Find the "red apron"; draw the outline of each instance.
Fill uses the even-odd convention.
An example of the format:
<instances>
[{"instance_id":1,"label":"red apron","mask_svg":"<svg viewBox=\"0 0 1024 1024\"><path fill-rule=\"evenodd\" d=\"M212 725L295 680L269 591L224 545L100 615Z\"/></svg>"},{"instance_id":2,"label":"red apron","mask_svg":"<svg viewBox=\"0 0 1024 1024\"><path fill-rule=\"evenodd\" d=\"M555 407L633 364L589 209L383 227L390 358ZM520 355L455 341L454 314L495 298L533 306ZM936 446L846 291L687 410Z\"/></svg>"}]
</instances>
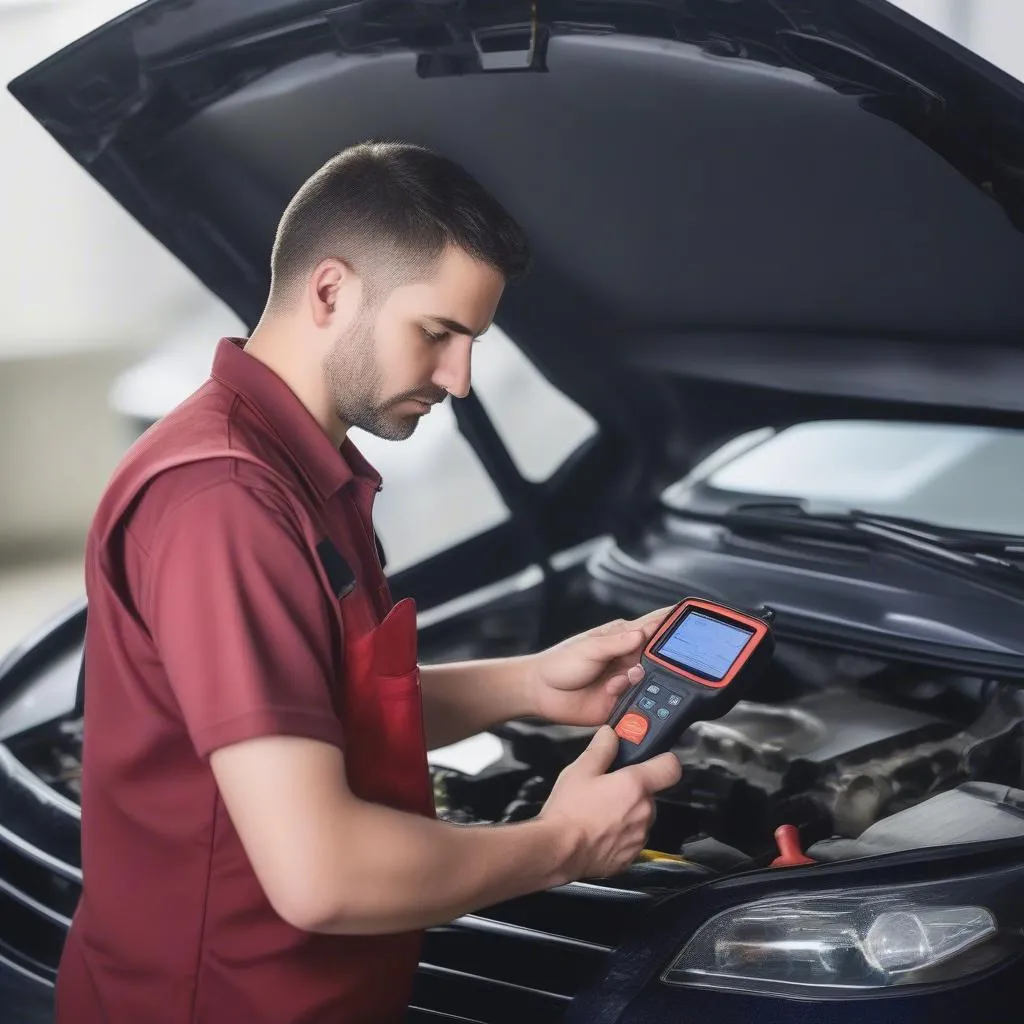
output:
<instances>
[{"instance_id":1,"label":"red apron","mask_svg":"<svg viewBox=\"0 0 1024 1024\"><path fill-rule=\"evenodd\" d=\"M208 441L154 460L153 446L143 443L118 473L118 485L109 490L96 515L99 522L108 524L99 542L105 582L115 572L111 541L124 516L144 487L158 475L178 465L215 458L232 458L251 462L281 479L283 494L290 497L318 571L326 600L336 610L344 639L344 682L334 690L334 702L346 735L344 755L348 785L359 799L434 818L435 809L427 761L417 658L416 609L410 598L393 604L375 549L370 563L377 569L367 595L356 590L338 599L316 550L326 532L293 493L293 486L262 460L246 450L221 448ZM247 984L246 994L277 1024L390 1024L404 1019L421 947L422 932L389 935L331 936L316 946L315 962L304 964L301 979L282 978L270 971L265 1000ZM83 947L63 957L57 986L58 1024L129 1023L117 1013L116 980L109 998ZM225 1024L231 1017L230 1007L204 1001L201 956L194 1013L186 1024ZM366 537L348 539L339 553L352 564L359 564L355 544L373 544L371 529ZM158 1011L160 993L154 990L145 1020L163 1020ZM296 990L294 1010L281 994L282 985ZM85 1011L85 1004L95 1004L97 1015Z\"/></svg>"}]
</instances>

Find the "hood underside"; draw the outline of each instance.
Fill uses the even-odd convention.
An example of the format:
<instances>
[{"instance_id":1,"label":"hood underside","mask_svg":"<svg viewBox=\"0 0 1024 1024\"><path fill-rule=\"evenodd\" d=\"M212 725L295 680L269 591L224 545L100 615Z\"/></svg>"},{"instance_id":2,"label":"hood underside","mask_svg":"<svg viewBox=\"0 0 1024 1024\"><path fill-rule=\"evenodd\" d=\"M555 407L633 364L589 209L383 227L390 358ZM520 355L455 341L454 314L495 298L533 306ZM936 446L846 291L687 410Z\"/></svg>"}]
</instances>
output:
<instances>
[{"instance_id":1,"label":"hood underside","mask_svg":"<svg viewBox=\"0 0 1024 1024\"><path fill-rule=\"evenodd\" d=\"M536 268L501 303L500 324L556 384L600 417L625 403L638 415L655 375L749 389L758 408L775 412L809 402L854 415L884 407L934 419L1024 421L1024 184L1024 86L882 0L684 0L657 2L448 0L347 3L157 0L132 11L12 82L12 93L104 187L250 325L258 318L268 283L270 247L277 219L293 192L322 161L349 144L375 137L423 143L461 162L495 192L524 225L536 250Z\"/></svg>"}]
</instances>

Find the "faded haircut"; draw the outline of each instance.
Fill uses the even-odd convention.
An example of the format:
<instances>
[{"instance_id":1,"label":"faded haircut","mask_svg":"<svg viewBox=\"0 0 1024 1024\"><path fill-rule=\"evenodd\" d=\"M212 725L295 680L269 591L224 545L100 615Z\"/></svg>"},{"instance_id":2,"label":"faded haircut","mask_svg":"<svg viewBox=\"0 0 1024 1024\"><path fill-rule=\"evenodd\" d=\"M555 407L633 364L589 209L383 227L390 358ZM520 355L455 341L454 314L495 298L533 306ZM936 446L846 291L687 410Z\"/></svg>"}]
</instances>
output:
<instances>
[{"instance_id":1,"label":"faded haircut","mask_svg":"<svg viewBox=\"0 0 1024 1024\"><path fill-rule=\"evenodd\" d=\"M427 277L447 247L456 247L499 271L507 281L516 281L527 272L531 258L528 243L520 226L496 199L460 165L421 146L391 142L365 142L342 151L330 159L303 184L287 206L279 223L271 256L271 302L289 305L316 265L328 257L342 260L364 280L364 303L382 299L394 286Z\"/></svg>"}]
</instances>

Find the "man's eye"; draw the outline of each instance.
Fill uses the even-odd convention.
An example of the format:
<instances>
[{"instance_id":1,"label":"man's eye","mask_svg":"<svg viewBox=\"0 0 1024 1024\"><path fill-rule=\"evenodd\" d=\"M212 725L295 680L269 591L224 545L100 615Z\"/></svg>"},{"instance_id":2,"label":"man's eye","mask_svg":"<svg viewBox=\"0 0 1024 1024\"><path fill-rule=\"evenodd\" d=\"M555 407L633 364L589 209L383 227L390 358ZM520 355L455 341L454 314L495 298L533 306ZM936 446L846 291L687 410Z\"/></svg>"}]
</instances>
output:
<instances>
[{"instance_id":1,"label":"man's eye","mask_svg":"<svg viewBox=\"0 0 1024 1024\"><path fill-rule=\"evenodd\" d=\"M444 331L437 333L433 332L426 328L423 328L423 334L430 341L438 343L443 342L448 336L448 332Z\"/></svg>"}]
</instances>

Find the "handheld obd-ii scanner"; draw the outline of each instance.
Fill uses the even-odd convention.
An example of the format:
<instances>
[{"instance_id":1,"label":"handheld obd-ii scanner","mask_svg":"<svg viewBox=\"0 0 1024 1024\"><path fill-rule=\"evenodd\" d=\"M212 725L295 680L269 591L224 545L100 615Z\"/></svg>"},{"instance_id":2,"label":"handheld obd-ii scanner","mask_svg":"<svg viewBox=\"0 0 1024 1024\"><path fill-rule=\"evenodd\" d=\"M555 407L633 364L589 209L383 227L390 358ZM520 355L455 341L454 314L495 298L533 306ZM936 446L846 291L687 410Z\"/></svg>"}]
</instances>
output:
<instances>
[{"instance_id":1,"label":"handheld obd-ii scanner","mask_svg":"<svg viewBox=\"0 0 1024 1024\"><path fill-rule=\"evenodd\" d=\"M610 771L644 761L673 748L681 734L695 721L719 718L735 705L766 670L775 649L770 627L775 612L766 607L757 616L711 601L690 597L678 603L657 629L640 658L645 677L621 696L608 720L619 738L619 749Z\"/></svg>"}]
</instances>

